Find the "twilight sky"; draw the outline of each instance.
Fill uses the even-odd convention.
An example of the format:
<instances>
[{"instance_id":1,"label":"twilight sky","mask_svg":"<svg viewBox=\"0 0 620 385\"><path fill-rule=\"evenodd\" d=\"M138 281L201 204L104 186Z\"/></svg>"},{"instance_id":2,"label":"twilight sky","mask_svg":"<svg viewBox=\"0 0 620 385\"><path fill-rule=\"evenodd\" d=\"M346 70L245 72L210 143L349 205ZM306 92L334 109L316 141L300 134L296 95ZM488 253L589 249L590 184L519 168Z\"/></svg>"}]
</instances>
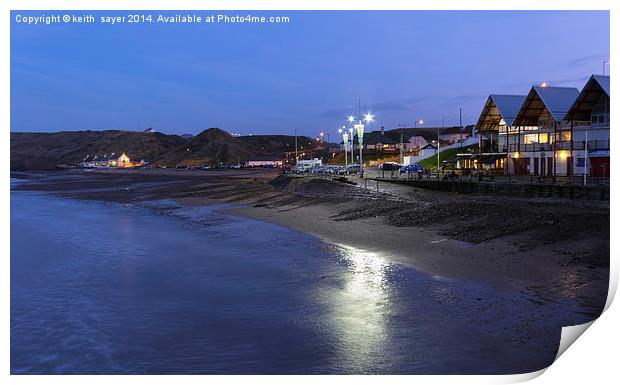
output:
<instances>
[{"instance_id":1,"label":"twilight sky","mask_svg":"<svg viewBox=\"0 0 620 385\"><path fill-rule=\"evenodd\" d=\"M550 85L582 87L591 73L602 73L603 61L609 59L610 41L609 13L588 11L431 12L427 11L385 12L251 11L253 15L290 16L289 24L207 24L193 25L149 24L72 24L28 25L16 23L16 15L64 14L69 12L13 11L11 26L11 131L37 131L121 129L134 130L149 127L168 133L196 133L211 126L242 134L292 133L295 127L300 133L313 136L326 129L335 137L337 128L345 123L346 115L357 112L357 101L360 97L363 111L371 110L377 118L370 130L384 126L388 129L423 118L428 126L441 125L442 116L451 116L447 124L458 124L458 109L463 107L463 124L475 123L489 93L527 94L530 86L546 80ZM126 15L131 11L91 12L97 19L103 15ZM191 11L202 16L224 12ZM188 12L149 12L153 14L186 14ZM247 15L246 10L225 13Z\"/></svg>"}]
</instances>

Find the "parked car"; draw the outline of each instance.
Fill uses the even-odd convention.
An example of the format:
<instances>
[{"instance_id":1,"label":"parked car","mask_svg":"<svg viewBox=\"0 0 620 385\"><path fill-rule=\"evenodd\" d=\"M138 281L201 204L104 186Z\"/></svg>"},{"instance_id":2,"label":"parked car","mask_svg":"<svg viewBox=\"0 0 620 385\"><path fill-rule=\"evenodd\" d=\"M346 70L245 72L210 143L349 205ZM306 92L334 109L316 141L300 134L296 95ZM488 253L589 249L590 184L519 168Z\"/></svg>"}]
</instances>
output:
<instances>
[{"instance_id":1,"label":"parked car","mask_svg":"<svg viewBox=\"0 0 620 385\"><path fill-rule=\"evenodd\" d=\"M423 167L419 165L415 164L410 164L412 165L407 165L400 168L400 174L407 173L419 173L424 171Z\"/></svg>"},{"instance_id":2,"label":"parked car","mask_svg":"<svg viewBox=\"0 0 620 385\"><path fill-rule=\"evenodd\" d=\"M385 171L393 171L400 170L401 167L402 166L395 162L384 162L386 163L382 163L379 167L380 170Z\"/></svg>"},{"instance_id":3,"label":"parked car","mask_svg":"<svg viewBox=\"0 0 620 385\"><path fill-rule=\"evenodd\" d=\"M346 173L349 174L355 174L359 173L360 169L360 168L359 164L351 164L353 165L348 165L346 168Z\"/></svg>"}]
</instances>

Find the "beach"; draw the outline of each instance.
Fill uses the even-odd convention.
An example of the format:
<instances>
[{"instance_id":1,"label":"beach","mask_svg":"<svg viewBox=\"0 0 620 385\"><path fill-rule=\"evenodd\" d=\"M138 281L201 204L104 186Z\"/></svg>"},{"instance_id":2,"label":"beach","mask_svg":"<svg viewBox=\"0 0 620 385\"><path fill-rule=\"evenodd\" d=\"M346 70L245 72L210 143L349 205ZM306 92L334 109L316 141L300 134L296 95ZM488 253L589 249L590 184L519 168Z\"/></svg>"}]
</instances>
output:
<instances>
[{"instance_id":1,"label":"beach","mask_svg":"<svg viewBox=\"0 0 620 385\"><path fill-rule=\"evenodd\" d=\"M295 178L280 176L272 170L221 170L208 171L165 169L70 171L62 173L20 174L34 183L22 184L18 189L49 191L72 198L127 203L172 199L186 207L197 207L222 203L230 204L224 210L229 213L269 222L316 236L332 244L357 248L377 253L392 261L442 278L479 281L517 290L532 290L540 294L540 301L553 301L559 298L568 298L580 304L593 318L602 311L606 298L609 274L609 201L575 200L556 198L526 198L486 195L460 195L381 183L377 192L375 186L364 189L352 178L346 183L328 178Z\"/></svg>"}]
</instances>

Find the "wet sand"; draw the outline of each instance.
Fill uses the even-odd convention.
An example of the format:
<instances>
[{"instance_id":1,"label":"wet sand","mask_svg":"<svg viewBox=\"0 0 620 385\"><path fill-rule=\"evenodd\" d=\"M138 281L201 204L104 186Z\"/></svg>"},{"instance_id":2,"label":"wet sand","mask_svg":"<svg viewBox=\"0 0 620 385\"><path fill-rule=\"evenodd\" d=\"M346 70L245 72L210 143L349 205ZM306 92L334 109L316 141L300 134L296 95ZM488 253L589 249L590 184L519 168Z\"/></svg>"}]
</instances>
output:
<instances>
[{"instance_id":1,"label":"wet sand","mask_svg":"<svg viewBox=\"0 0 620 385\"><path fill-rule=\"evenodd\" d=\"M596 317L602 311L606 298L609 274L609 201L581 201L553 198L521 198L474 195L462 195L413 189L408 187L384 184L376 191L333 180L305 178L284 178L269 170L245 170L205 171L162 169L137 170L76 171L41 175L31 183L22 185L20 189L51 191L74 198L122 202L144 201L169 198L187 206L227 202L236 206L227 210L232 213L270 222L311 234L331 243L359 248L379 253L387 259L440 277L467 280L478 280L519 290L531 290L538 293L541 302L553 302L559 298L568 298L577 302L585 308L589 316Z\"/></svg>"}]
</instances>

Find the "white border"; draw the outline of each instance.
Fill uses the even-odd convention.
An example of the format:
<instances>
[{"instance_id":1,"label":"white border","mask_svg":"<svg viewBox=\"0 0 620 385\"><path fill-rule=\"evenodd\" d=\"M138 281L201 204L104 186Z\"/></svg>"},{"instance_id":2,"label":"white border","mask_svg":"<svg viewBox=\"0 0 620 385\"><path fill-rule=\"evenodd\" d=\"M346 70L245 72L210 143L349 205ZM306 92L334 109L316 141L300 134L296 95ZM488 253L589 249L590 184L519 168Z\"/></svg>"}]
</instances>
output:
<instances>
[{"instance_id":1,"label":"white border","mask_svg":"<svg viewBox=\"0 0 620 385\"><path fill-rule=\"evenodd\" d=\"M443 0L439 1L419 0L390 0L386 1L354 0L303 0L292 2L268 0L213 0L208 2L192 0L168 1L155 0L149 1L126 0L90 1L85 0L27 1L4 0L0 4L2 10L0 47L1 61L0 82L3 86L0 95L0 118L4 127L10 127L10 65L9 33L10 29L10 10L84 9L89 10L143 9L162 10L204 9L223 10L365 10L369 9L398 10L532 10L611 10L611 53L617 52L618 21L619 1L590 0L586 1L564 0L510 0L502 1L480 0ZM424 383L511 383L536 377L543 372L513 376L326 376L319 378L311 376L213 376L207 378L200 376L91 376L86 379L82 376L9 376L9 311L10 291L9 268L9 206L10 129L3 128L1 134L6 148L0 155L3 165L2 214L3 219L0 245L4 248L4 264L1 270L3 291L2 300L2 374L13 383L49 382L58 384L90 382L103 384L111 380L152 383L215 381L223 383L243 383L249 381L268 384L313 383L318 380L327 383L353 382L363 384L388 381L398 383L417 381ZM552 383L581 384L586 382L607 383L614 378L618 378L617 359L620 317L616 304L590 327L580 339L550 367L544 375L536 379L539 384ZM608 307L617 288L618 272L618 240L612 239L611 247L612 255L611 295L608 300ZM614 154L612 158L612 202L617 198L620 163ZM612 203L611 222L612 234L620 234L620 224L615 205ZM620 134L612 129L612 148L619 148ZM612 113L615 117L619 111L617 100L612 98ZM618 66L615 57L611 62L610 74ZM618 89L616 78L612 78L612 88Z\"/></svg>"}]
</instances>

